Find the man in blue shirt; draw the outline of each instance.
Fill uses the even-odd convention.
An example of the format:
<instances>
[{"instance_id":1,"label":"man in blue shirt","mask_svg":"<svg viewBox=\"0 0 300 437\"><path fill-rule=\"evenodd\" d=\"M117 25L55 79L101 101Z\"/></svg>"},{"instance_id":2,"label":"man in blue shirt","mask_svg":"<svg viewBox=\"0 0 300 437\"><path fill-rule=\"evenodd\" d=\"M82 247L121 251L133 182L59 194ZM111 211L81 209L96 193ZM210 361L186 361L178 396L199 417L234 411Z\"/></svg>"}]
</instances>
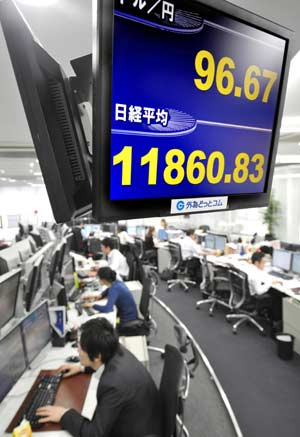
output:
<instances>
[{"instance_id":1,"label":"man in blue shirt","mask_svg":"<svg viewBox=\"0 0 300 437\"><path fill-rule=\"evenodd\" d=\"M116 272L109 267L104 267L99 269L98 274L101 284L108 287L107 294L106 293L108 301L106 305L99 305L92 303L85 303L84 306L92 308L98 311L103 313L112 312L115 305L117 308L118 316L120 319L120 325L128 322L133 321L138 319L138 314L136 305L133 297L131 293L126 284L121 281L116 280Z\"/></svg>"}]
</instances>

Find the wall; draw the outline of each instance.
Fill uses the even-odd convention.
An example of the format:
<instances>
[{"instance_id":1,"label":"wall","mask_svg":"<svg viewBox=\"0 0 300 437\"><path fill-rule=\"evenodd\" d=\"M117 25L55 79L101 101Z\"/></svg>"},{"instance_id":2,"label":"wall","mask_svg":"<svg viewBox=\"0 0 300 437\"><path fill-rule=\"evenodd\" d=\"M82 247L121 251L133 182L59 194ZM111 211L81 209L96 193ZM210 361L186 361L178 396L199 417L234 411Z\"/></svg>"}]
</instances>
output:
<instances>
[{"instance_id":1,"label":"wall","mask_svg":"<svg viewBox=\"0 0 300 437\"><path fill-rule=\"evenodd\" d=\"M45 221L49 222L54 220L47 193L44 186L32 187L28 186L24 187L19 186L15 187L0 187L0 215L2 223L2 227L0 227L0 239L12 240L18 231L18 227L10 227L10 219L14 218L10 216L18 216L22 224L31 224L34 226L38 226L41 222Z\"/></svg>"}]
</instances>

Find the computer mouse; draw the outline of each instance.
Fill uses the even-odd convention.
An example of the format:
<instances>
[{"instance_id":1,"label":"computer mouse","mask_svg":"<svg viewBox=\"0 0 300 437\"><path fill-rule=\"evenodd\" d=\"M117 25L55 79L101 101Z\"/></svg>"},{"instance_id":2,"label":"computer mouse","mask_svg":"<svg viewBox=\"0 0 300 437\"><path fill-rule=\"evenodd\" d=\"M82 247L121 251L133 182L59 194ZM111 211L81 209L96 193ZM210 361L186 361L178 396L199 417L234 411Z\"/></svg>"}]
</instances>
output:
<instances>
[{"instance_id":1,"label":"computer mouse","mask_svg":"<svg viewBox=\"0 0 300 437\"><path fill-rule=\"evenodd\" d=\"M78 363L80 360L78 355L72 355L68 357L67 357L65 361L67 362Z\"/></svg>"}]
</instances>

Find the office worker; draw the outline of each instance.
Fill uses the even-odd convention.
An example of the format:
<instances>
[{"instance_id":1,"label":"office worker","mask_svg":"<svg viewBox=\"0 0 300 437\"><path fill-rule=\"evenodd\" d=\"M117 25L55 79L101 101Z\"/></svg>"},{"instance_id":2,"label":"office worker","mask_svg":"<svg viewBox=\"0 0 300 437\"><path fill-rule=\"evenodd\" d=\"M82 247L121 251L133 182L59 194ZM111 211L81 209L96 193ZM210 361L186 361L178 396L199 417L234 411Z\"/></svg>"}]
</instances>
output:
<instances>
[{"instance_id":1,"label":"office worker","mask_svg":"<svg viewBox=\"0 0 300 437\"><path fill-rule=\"evenodd\" d=\"M167 241L168 239L168 235L167 230L168 226L166 221L165 219L161 219L160 224L160 229L158 231L158 239L161 241Z\"/></svg>"},{"instance_id":2,"label":"office worker","mask_svg":"<svg viewBox=\"0 0 300 437\"><path fill-rule=\"evenodd\" d=\"M179 243L181 247L181 251L183 260L185 260L189 258L196 257L196 258L203 254L203 253L196 242L196 237L194 229L189 229L185 231L186 234L184 238L179 240Z\"/></svg>"},{"instance_id":3,"label":"office worker","mask_svg":"<svg viewBox=\"0 0 300 437\"><path fill-rule=\"evenodd\" d=\"M99 278L100 284L107 287L105 294L107 297L107 305L98 305L91 302L87 302L82 305L85 307L89 307L101 312L109 312L113 311L114 304L117 308L117 312L120 319L120 327L124 323L136 320L138 319L138 314L136 305L133 297L130 291L124 282L116 279L116 272L109 267L103 267L99 269L97 274Z\"/></svg>"},{"instance_id":4,"label":"office worker","mask_svg":"<svg viewBox=\"0 0 300 437\"><path fill-rule=\"evenodd\" d=\"M118 250L114 248L114 245L112 239L108 238L104 238L106 239L102 240L101 247L102 251L107 257L108 264L111 269L113 270L124 279L128 277L129 273L129 267L127 263L126 259L122 253Z\"/></svg>"},{"instance_id":5,"label":"office worker","mask_svg":"<svg viewBox=\"0 0 300 437\"><path fill-rule=\"evenodd\" d=\"M267 294L270 298L271 305L270 310L270 317L273 324L274 325L278 324L279 326L282 319L282 294L277 290L271 287L277 284L282 284L282 280L274 279L265 271L265 253L258 251L252 254L251 260L252 264L247 270L248 277L249 289L251 295L260 295ZM277 327L280 329L280 326Z\"/></svg>"},{"instance_id":6,"label":"office worker","mask_svg":"<svg viewBox=\"0 0 300 437\"><path fill-rule=\"evenodd\" d=\"M58 406L46 406L38 409L37 414L42 417L40 423L53 422L60 423L61 427L76 437L129 437L161 437L161 419L159 393L150 375L144 366L127 350L120 345L115 331L108 321L104 319L93 319L82 325L79 343L79 350L80 364L67 364L60 367L58 371L68 371L63 377L70 377L84 371L82 366L91 368L96 372L95 377L100 379L97 390L97 405L91 421L85 418L75 410L63 408ZM100 378L102 366L105 366Z\"/></svg>"},{"instance_id":7,"label":"office worker","mask_svg":"<svg viewBox=\"0 0 300 437\"><path fill-rule=\"evenodd\" d=\"M118 228L118 236L120 240L120 244L123 246L127 245L128 244L134 244L134 238L129 235L127 231L127 226L123 225L119 225Z\"/></svg>"}]
</instances>

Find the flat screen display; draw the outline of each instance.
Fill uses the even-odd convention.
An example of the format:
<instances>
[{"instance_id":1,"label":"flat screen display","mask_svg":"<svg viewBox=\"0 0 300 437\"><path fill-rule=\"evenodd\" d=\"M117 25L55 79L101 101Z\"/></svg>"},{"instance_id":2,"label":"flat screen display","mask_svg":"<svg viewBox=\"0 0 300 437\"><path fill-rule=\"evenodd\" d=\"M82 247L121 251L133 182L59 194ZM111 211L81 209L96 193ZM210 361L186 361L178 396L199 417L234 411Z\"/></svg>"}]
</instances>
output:
<instances>
[{"instance_id":1,"label":"flat screen display","mask_svg":"<svg viewBox=\"0 0 300 437\"><path fill-rule=\"evenodd\" d=\"M147 0L115 0L112 69L111 133L110 152L110 201L151 198L172 198L262 193L266 191L272 144L286 44L285 40L194 1L180 0L161 1Z\"/></svg>"},{"instance_id":2,"label":"flat screen display","mask_svg":"<svg viewBox=\"0 0 300 437\"><path fill-rule=\"evenodd\" d=\"M272 266L277 267L283 270L288 271L290 270L291 264L292 253L287 251L274 249L273 251L272 260Z\"/></svg>"},{"instance_id":3,"label":"flat screen display","mask_svg":"<svg viewBox=\"0 0 300 437\"><path fill-rule=\"evenodd\" d=\"M19 285L21 270L16 270L1 276L0 283L0 329L12 318L14 317L15 313L16 304L18 293Z\"/></svg>"},{"instance_id":4,"label":"flat screen display","mask_svg":"<svg viewBox=\"0 0 300 437\"><path fill-rule=\"evenodd\" d=\"M300 253L293 253L292 256L292 265L291 269L293 273L300 275Z\"/></svg>"},{"instance_id":5,"label":"flat screen display","mask_svg":"<svg viewBox=\"0 0 300 437\"><path fill-rule=\"evenodd\" d=\"M27 359L29 365L34 359L48 343L50 341L51 333L50 321L48 311L48 307L47 302L44 302L26 317L22 322L21 327L23 336Z\"/></svg>"},{"instance_id":6,"label":"flat screen display","mask_svg":"<svg viewBox=\"0 0 300 437\"><path fill-rule=\"evenodd\" d=\"M227 240L226 236L219 235L215 235L215 249L223 252L225 251L225 247Z\"/></svg>"},{"instance_id":7,"label":"flat screen display","mask_svg":"<svg viewBox=\"0 0 300 437\"><path fill-rule=\"evenodd\" d=\"M6 395L21 376L26 369L26 365L25 356L22 339L20 327L19 325L11 331L2 339L0 341L0 403Z\"/></svg>"}]
</instances>

